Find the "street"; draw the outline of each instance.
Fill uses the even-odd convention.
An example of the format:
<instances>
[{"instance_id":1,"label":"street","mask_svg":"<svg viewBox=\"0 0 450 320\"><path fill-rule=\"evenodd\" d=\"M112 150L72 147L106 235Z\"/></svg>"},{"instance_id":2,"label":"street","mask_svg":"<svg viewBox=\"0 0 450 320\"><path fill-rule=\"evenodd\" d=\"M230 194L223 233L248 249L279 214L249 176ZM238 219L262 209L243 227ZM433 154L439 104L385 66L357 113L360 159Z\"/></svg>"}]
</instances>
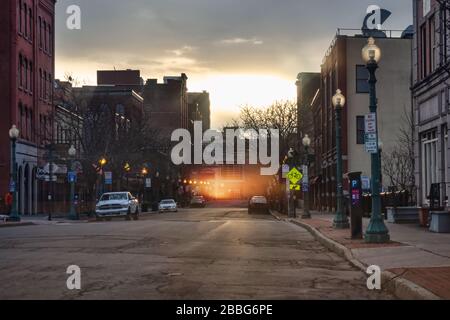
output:
<instances>
[{"instance_id":1,"label":"street","mask_svg":"<svg viewBox=\"0 0 450 320\"><path fill-rule=\"evenodd\" d=\"M323 247L305 230L290 223L279 221L269 215L248 215L246 208L213 206L205 209L183 209L176 213L154 214L143 215L139 221L114 220L110 222L83 222L47 224L0 229L0 280L1 286L0 299L243 299L395 299L389 293L369 291L366 287L366 275L350 266L348 262ZM68 290L66 286L67 275L66 270L69 265L78 265L81 269L81 290Z\"/></svg>"}]
</instances>

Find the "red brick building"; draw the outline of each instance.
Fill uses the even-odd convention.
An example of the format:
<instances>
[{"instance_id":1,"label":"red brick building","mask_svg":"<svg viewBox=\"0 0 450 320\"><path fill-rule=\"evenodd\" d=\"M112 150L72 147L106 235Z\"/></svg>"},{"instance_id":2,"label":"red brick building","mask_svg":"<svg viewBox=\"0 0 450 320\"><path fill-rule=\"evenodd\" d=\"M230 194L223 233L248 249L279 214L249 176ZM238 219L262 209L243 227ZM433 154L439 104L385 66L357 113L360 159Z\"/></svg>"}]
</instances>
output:
<instances>
[{"instance_id":1,"label":"red brick building","mask_svg":"<svg viewBox=\"0 0 450 320\"><path fill-rule=\"evenodd\" d=\"M43 165L40 160L44 152L44 145L50 141L52 117L52 99L54 68L54 40L55 0L3 0L0 12L0 73L0 105L2 105L2 116L0 120L0 197L8 191L9 178L11 163L10 144L8 131L14 123L20 131L20 136L17 146L17 175L18 206L20 214L32 214L38 212L38 184L35 178L36 167Z\"/></svg>"}]
</instances>

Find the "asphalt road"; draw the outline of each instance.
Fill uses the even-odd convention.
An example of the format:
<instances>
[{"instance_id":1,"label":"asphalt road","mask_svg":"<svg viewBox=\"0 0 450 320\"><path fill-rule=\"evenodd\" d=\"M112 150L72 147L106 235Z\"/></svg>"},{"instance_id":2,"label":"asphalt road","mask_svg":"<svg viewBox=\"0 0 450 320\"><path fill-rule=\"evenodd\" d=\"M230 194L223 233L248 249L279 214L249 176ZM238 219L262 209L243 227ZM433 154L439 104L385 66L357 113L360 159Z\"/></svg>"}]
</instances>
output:
<instances>
[{"instance_id":1,"label":"asphalt road","mask_svg":"<svg viewBox=\"0 0 450 320\"><path fill-rule=\"evenodd\" d=\"M114 220L110 222L68 223L5 228L0 228L0 299L394 299L389 293L369 291L366 287L366 275L353 268L343 259L323 247L306 231L294 225L276 220L270 216L262 215L249 216L244 208L207 208L183 210L177 213L153 214L145 216L139 221ZM81 290L68 290L66 286L67 275L66 270L69 265L78 265L81 269Z\"/></svg>"}]
</instances>

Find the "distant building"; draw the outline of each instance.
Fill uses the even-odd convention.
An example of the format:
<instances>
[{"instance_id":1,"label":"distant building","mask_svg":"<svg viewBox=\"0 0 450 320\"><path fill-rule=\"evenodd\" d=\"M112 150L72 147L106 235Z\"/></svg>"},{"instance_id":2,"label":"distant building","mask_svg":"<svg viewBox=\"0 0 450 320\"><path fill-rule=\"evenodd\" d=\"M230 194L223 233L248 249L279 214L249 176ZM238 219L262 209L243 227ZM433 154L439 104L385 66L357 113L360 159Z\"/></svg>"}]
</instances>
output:
<instances>
[{"instance_id":1,"label":"distant building","mask_svg":"<svg viewBox=\"0 0 450 320\"><path fill-rule=\"evenodd\" d=\"M337 89L341 89L347 100L346 104L342 112L342 148L344 173L348 172L361 171L365 181L364 186L368 189L367 182L371 175L370 156L365 150L365 125L364 116L369 113L369 100L368 73L361 56L361 51L367 42L367 38L359 35L353 36L342 35L338 33L325 56L321 68L321 76L320 97L312 102L314 117L314 127L315 137L312 141L316 159L313 170L315 176L311 177L312 188L316 198L313 202L315 209L333 211L336 207L336 144L335 111L332 105L332 98ZM383 145L383 152L390 152L396 148L398 141L400 125L411 108L411 95L410 91L411 75L411 52L412 40L389 33L389 37L375 39L382 52L382 58L377 75L379 81L377 85L379 138ZM390 182L384 176L383 183L385 187L389 186ZM344 189L348 191L348 180L344 184Z\"/></svg>"},{"instance_id":2,"label":"distant building","mask_svg":"<svg viewBox=\"0 0 450 320\"><path fill-rule=\"evenodd\" d=\"M150 119L150 126L159 131L159 136L165 140L170 141L172 132L177 129L189 129L189 125L187 83L187 77L184 73L177 77L164 77L163 83L158 83L157 79L149 79L145 84L142 91L142 95L144 99L144 108Z\"/></svg>"},{"instance_id":3,"label":"distant building","mask_svg":"<svg viewBox=\"0 0 450 320\"><path fill-rule=\"evenodd\" d=\"M450 175L449 164L450 148L449 139L450 121L449 117L450 107L450 93L449 84L450 70L449 66L450 60L450 48L448 44L450 16L449 11L444 9L434 0L417 0L413 2L415 34L413 48L413 82L412 89L414 112L415 169L416 169L415 177L417 192L418 206L425 206L429 205L429 197L432 184L437 184L440 189L440 205L448 207L447 199L450 193Z\"/></svg>"},{"instance_id":4,"label":"distant building","mask_svg":"<svg viewBox=\"0 0 450 320\"><path fill-rule=\"evenodd\" d=\"M11 159L11 152L8 132L12 125L16 125L20 131L16 154L17 180L16 190L18 197L18 209L20 214L35 214L42 209L38 207L38 202L47 198L39 187L36 175L37 167L43 165L43 155L45 151L45 145L51 140L53 112L52 97L53 97L54 53L55 0L4 0L0 12L0 80L0 104L2 108L2 116L0 120L0 198L9 190Z\"/></svg>"},{"instance_id":5,"label":"distant building","mask_svg":"<svg viewBox=\"0 0 450 320\"><path fill-rule=\"evenodd\" d=\"M110 85L117 86L126 86L135 89L139 92L139 88L143 85L143 80L140 75L140 70L134 70L128 69L126 70L101 70L97 71L97 85L102 86L106 86Z\"/></svg>"},{"instance_id":6,"label":"distant building","mask_svg":"<svg viewBox=\"0 0 450 320\"><path fill-rule=\"evenodd\" d=\"M318 94L320 87L320 73L298 73L296 84L297 88L297 109L298 113L297 117L298 125L298 135L299 147L301 147L301 141L307 133L313 139L313 120L311 104L313 100Z\"/></svg>"},{"instance_id":7,"label":"distant building","mask_svg":"<svg viewBox=\"0 0 450 320\"><path fill-rule=\"evenodd\" d=\"M194 93L188 92L188 97L189 119L189 128L192 133L193 131L193 122L197 121L201 121L203 124L203 131L211 129L211 118L210 101L209 92L204 91L200 93Z\"/></svg>"}]
</instances>

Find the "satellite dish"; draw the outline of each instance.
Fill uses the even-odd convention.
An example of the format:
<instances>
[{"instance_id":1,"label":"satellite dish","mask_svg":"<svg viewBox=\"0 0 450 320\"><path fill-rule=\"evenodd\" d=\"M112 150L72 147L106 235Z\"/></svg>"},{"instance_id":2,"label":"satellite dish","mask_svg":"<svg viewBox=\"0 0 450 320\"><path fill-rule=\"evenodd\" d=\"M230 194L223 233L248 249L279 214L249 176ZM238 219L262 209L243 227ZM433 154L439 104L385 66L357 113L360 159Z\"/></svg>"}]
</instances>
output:
<instances>
[{"instance_id":1,"label":"satellite dish","mask_svg":"<svg viewBox=\"0 0 450 320\"><path fill-rule=\"evenodd\" d=\"M381 38L385 38L386 34L382 31L377 29L369 28L368 25L368 21L377 13L375 10L369 13L368 13L364 19L363 25L361 29L364 36L369 37ZM386 20L390 17L392 13L388 10L384 9L378 9L380 10L379 14L380 22L379 20L380 25L383 25Z\"/></svg>"}]
</instances>

